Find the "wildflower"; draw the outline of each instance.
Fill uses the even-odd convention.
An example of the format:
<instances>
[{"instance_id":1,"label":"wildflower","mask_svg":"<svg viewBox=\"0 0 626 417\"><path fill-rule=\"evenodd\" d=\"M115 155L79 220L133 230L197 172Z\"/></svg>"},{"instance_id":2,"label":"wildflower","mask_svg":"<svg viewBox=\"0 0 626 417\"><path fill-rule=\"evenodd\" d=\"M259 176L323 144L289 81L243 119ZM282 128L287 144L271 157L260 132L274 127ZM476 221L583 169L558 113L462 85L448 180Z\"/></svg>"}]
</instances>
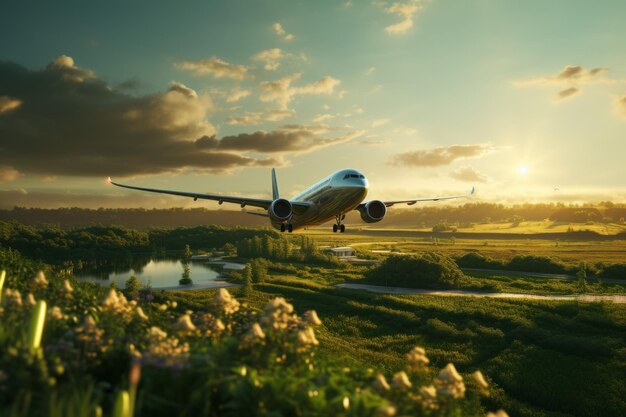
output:
<instances>
[{"instance_id":1,"label":"wildflower","mask_svg":"<svg viewBox=\"0 0 626 417\"><path fill-rule=\"evenodd\" d=\"M136 349L136 348L134 344L130 344L129 343L128 348L130 355L134 360L139 361L142 357L142 355L140 351Z\"/></svg>"},{"instance_id":2,"label":"wildflower","mask_svg":"<svg viewBox=\"0 0 626 417\"><path fill-rule=\"evenodd\" d=\"M7 306L20 307L23 305L22 300L21 293L17 290L13 290L9 288L7 288L4 292L5 299L5 303Z\"/></svg>"},{"instance_id":3,"label":"wildflower","mask_svg":"<svg viewBox=\"0 0 626 417\"><path fill-rule=\"evenodd\" d=\"M435 379L435 385L438 395L445 397L450 397L455 399L462 398L465 393L465 387L462 376L457 372L453 364L450 363L444 367Z\"/></svg>"},{"instance_id":4,"label":"wildflower","mask_svg":"<svg viewBox=\"0 0 626 417\"><path fill-rule=\"evenodd\" d=\"M70 283L68 279L65 279L63 282L63 287L62 285L61 292L66 296L70 296L72 293L73 292L73 288Z\"/></svg>"},{"instance_id":5,"label":"wildflower","mask_svg":"<svg viewBox=\"0 0 626 417\"><path fill-rule=\"evenodd\" d=\"M28 294L25 301L26 305L30 306L34 306L36 303L36 301L32 293L28 293Z\"/></svg>"},{"instance_id":6,"label":"wildflower","mask_svg":"<svg viewBox=\"0 0 626 417\"><path fill-rule=\"evenodd\" d=\"M390 387L384 375L380 374L377 374L375 379L373 383L372 384L372 388L379 391L386 391L390 389Z\"/></svg>"},{"instance_id":7,"label":"wildflower","mask_svg":"<svg viewBox=\"0 0 626 417\"><path fill-rule=\"evenodd\" d=\"M43 271L39 271L34 281L35 286L47 287L48 286L48 282Z\"/></svg>"},{"instance_id":8,"label":"wildflower","mask_svg":"<svg viewBox=\"0 0 626 417\"><path fill-rule=\"evenodd\" d=\"M499 410L495 413L490 412L488 413L487 413L486 417L509 417L509 416L503 409Z\"/></svg>"},{"instance_id":9,"label":"wildflower","mask_svg":"<svg viewBox=\"0 0 626 417\"><path fill-rule=\"evenodd\" d=\"M283 297L278 297L266 304L264 311L264 315L262 319L262 322L275 330L286 329L291 324L295 323L295 318L293 312L293 306L287 302Z\"/></svg>"},{"instance_id":10,"label":"wildflower","mask_svg":"<svg viewBox=\"0 0 626 417\"><path fill-rule=\"evenodd\" d=\"M315 310L310 310L306 312L303 315L304 322L312 325L317 326L321 325L322 323L317 314Z\"/></svg>"},{"instance_id":11,"label":"wildflower","mask_svg":"<svg viewBox=\"0 0 626 417\"><path fill-rule=\"evenodd\" d=\"M181 344L177 338L173 337L168 337L167 333L154 325L148 332L148 348L143 352L142 361L155 366L164 367L181 367L185 366L189 356L189 345L186 343Z\"/></svg>"},{"instance_id":12,"label":"wildflower","mask_svg":"<svg viewBox=\"0 0 626 417\"><path fill-rule=\"evenodd\" d=\"M84 344L84 349L85 355L89 358L95 358L98 354L106 352L110 347L112 341L103 339L104 334L104 330L99 328L92 316L87 315L83 324L75 329L78 341Z\"/></svg>"},{"instance_id":13,"label":"wildflower","mask_svg":"<svg viewBox=\"0 0 626 417\"><path fill-rule=\"evenodd\" d=\"M191 318L188 313L187 314L181 315L176 323L173 327L173 328L177 330L181 333L185 333L192 332L196 330L196 326L192 323Z\"/></svg>"},{"instance_id":14,"label":"wildflower","mask_svg":"<svg viewBox=\"0 0 626 417\"><path fill-rule=\"evenodd\" d=\"M425 354L425 350L421 347L414 347L407 355L408 368L413 371L417 371L429 365L429 360Z\"/></svg>"},{"instance_id":15,"label":"wildflower","mask_svg":"<svg viewBox=\"0 0 626 417\"><path fill-rule=\"evenodd\" d=\"M419 391L423 406L427 409L433 409L437 408L437 391L434 385L424 386L419 389Z\"/></svg>"},{"instance_id":16,"label":"wildflower","mask_svg":"<svg viewBox=\"0 0 626 417\"><path fill-rule=\"evenodd\" d=\"M473 380L476 384L483 395L488 395L488 388L489 386L484 377L482 373L478 370L472 374L472 378Z\"/></svg>"},{"instance_id":17,"label":"wildflower","mask_svg":"<svg viewBox=\"0 0 626 417\"><path fill-rule=\"evenodd\" d=\"M217 310L223 312L228 315L229 314L233 314L239 310L240 303L224 288L220 288L217 294L213 300L213 304Z\"/></svg>"},{"instance_id":18,"label":"wildflower","mask_svg":"<svg viewBox=\"0 0 626 417\"><path fill-rule=\"evenodd\" d=\"M404 371L401 371L394 374L392 381L392 386L397 389L401 389L402 390L410 388L412 385L407 375Z\"/></svg>"},{"instance_id":19,"label":"wildflower","mask_svg":"<svg viewBox=\"0 0 626 417\"><path fill-rule=\"evenodd\" d=\"M146 315L141 307L137 307L135 311L138 317L143 320L148 320L148 316Z\"/></svg>"},{"instance_id":20,"label":"wildflower","mask_svg":"<svg viewBox=\"0 0 626 417\"><path fill-rule=\"evenodd\" d=\"M254 323L250 328L247 333L243 335L241 342L242 346L249 346L254 344L258 342L262 342L265 338L265 334L262 329L258 323Z\"/></svg>"},{"instance_id":21,"label":"wildflower","mask_svg":"<svg viewBox=\"0 0 626 417\"><path fill-rule=\"evenodd\" d=\"M102 308L106 312L123 316L126 319L130 320L132 314L132 310L133 304L130 304L122 293L118 293L115 289L111 289L108 294L106 299L103 301Z\"/></svg>"},{"instance_id":22,"label":"wildflower","mask_svg":"<svg viewBox=\"0 0 626 417\"><path fill-rule=\"evenodd\" d=\"M57 306L54 306L48 310L48 316L53 319L58 320L62 320L67 318L67 316L63 315L62 312L61 308Z\"/></svg>"},{"instance_id":23,"label":"wildflower","mask_svg":"<svg viewBox=\"0 0 626 417\"><path fill-rule=\"evenodd\" d=\"M298 332L298 345L302 347L311 346L315 346L319 345L319 343L315 336L313 329L309 327Z\"/></svg>"}]
</instances>

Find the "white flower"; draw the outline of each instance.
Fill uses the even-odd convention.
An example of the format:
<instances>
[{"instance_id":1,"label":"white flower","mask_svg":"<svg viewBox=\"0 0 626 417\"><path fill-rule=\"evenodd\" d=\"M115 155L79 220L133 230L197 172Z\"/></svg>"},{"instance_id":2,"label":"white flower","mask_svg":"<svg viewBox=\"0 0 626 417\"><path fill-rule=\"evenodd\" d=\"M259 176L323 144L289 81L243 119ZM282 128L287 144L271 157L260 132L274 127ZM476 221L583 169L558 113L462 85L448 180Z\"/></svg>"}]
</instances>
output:
<instances>
[{"instance_id":1,"label":"white flower","mask_svg":"<svg viewBox=\"0 0 626 417\"><path fill-rule=\"evenodd\" d=\"M70 280L65 279L63 283L62 292L66 294L66 295L70 295L73 291L73 289L69 281Z\"/></svg>"},{"instance_id":2,"label":"white flower","mask_svg":"<svg viewBox=\"0 0 626 417\"><path fill-rule=\"evenodd\" d=\"M373 383L372 384L372 388L379 391L386 391L390 389L390 387L384 375L380 374L377 374L375 379Z\"/></svg>"},{"instance_id":3,"label":"white flower","mask_svg":"<svg viewBox=\"0 0 626 417\"><path fill-rule=\"evenodd\" d=\"M319 343L315 336L313 329L309 327L298 332L298 345L305 347L306 346L315 346L319 345Z\"/></svg>"},{"instance_id":4,"label":"white flower","mask_svg":"<svg viewBox=\"0 0 626 417\"><path fill-rule=\"evenodd\" d=\"M39 271L34 281L35 285L45 287L47 287L48 283L48 282L43 271Z\"/></svg>"},{"instance_id":5,"label":"white flower","mask_svg":"<svg viewBox=\"0 0 626 417\"><path fill-rule=\"evenodd\" d=\"M304 322L317 326L321 325L322 323L317 314L315 310L310 310L306 312L303 315Z\"/></svg>"},{"instance_id":6,"label":"white flower","mask_svg":"<svg viewBox=\"0 0 626 417\"><path fill-rule=\"evenodd\" d=\"M196 330L196 326L192 323L191 318L188 314L183 314L185 315L181 315L176 323L173 327L175 329L181 332L182 333L192 332Z\"/></svg>"},{"instance_id":7,"label":"white flower","mask_svg":"<svg viewBox=\"0 0 626 417\"><path fill-rule=\"evenodd\" d=\"M245 346L250 346L256 343L261 342L265 339L266 336L262 329L258 323L254 323L250 328L247 333L242 336L241 342L242 346L247 347Z\"/></svg>"},{"instance_id":8,"label":"white flower","mask_svg":"<svg viewBox=\"0 0 626 417\"><path fill-rule=\"evenodd\" d=\"M222 311L226 314L233 314L239 310L240 303L224 288L220 288L217 294L213 300L213 305L220 311Z\"/></svg>"},{"instance_id":9,"label":"white flower","mask_svg":"<svg viewBox=\"0 0 626 417\"><path fill-rule=\"evenodd\" d=\"M438 395L446 397L450 397L455 399L462 398L465 393L465 387L462 376L457 371L453 364L450 363L443 368L435 380L435 385Z\"/></svg>"},{"instance_id":10,"label":"white flower","mask_svg":"<svg viewBox=\"0 0 626 417\"><path fill-rule=\"evenodd\" d=\"M392 381L392 386L397 389L401 389L402 390L410 388L412 385L407 375L404 371L401 371L394 374Z\"/></svg>"},{"instance_id":11,"label":"white flower","mask_svg":"<svg viewBox=\"0 0 626 417\"><path fill-rule=\"evenodd\" d=\"M414 347L407 355L407 360L409 369L417 371L425 367L429 364L429 360L426 356L425 351L422 347Z\"/></svg>"}]
</instances>

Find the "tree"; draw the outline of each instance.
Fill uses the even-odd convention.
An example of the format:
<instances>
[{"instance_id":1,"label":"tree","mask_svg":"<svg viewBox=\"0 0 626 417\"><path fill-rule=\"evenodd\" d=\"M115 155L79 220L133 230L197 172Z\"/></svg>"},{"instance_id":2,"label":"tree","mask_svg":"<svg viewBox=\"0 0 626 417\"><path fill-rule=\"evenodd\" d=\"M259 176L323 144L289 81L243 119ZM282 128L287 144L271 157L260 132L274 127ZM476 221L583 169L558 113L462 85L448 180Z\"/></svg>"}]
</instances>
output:
<instances>
[{"instance_id":1,"label":"tree","mask_svg":"<svg viewBox=\"0 0 626 417\"><path fill-rule=\"evenodd\" d=\"M142 286L142 284L140 280L134 275L133 275L126 281L125 286L125 291L127 296L131 298L135 298L137 297Z\"/></svg>"},{"instance_id":2,"label":"tree","mask_svg":"<svg viewBox=\"0 0 626 417\"><path fill-rule=\"evenodd\" d=\"M587 279L586 266L585 262L581 262L579 265L579 269L577 273L578 279L578 284L579 290L583 291L586 290L587 286Z\"/></svg>"},{"instance_id":3,"label":"tree","mask_svg":"<svg viewBox=\"0 0 626 417\"><path fill-rule=\"evenodd\" d=\"M249 265L248 264L242 272L243 288L243 294L246 298L247 297L251 294L253 289L252 284L252 273L251 266Z\"/></svg>"}]
</instances>

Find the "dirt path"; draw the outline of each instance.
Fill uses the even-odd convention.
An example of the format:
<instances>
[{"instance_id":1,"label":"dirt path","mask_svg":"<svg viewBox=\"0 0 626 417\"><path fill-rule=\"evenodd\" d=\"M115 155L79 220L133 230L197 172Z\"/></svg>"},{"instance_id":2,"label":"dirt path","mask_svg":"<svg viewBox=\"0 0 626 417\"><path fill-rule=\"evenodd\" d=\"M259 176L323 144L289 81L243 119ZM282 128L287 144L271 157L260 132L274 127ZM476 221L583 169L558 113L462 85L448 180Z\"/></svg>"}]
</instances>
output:
<instances>
[{"instance_id":1,"label":"dirt path","mask_svg":"<svg viewBox=\"0 0 626 417\"><path fill-rule=\"evenodd\" d=\"M608 301L616 303L626 303L626 296L622 295L539 295L511 293L489 293L473 291L457 290L432 290L381 286L365 284L355 284L345 283L343 284L338 284L337 287L349 289L357 289L380 293L391 294L417 294L441 296L456 296L494 298L505 298L520 299L543 300L577 301L590 302L597 302Z\"/></svg>"}]
</instances>

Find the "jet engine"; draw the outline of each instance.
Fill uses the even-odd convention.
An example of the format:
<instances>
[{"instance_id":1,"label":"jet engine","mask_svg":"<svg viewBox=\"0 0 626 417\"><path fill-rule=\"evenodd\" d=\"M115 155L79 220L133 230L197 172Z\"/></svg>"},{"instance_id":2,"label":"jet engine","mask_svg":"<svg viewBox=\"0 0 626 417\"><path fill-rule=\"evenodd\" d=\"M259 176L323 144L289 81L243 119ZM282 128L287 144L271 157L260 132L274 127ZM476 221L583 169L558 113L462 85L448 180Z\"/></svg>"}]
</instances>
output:
<instances>
[{"instance_id":1,"label":"jet engine","mask_svg":"<svg viewBox=\"0 0 626 417\"><path fill-rule=\"evenodd\" d=\"M288 221L291 219L293 212L291 203L287 200L282 198L278 198L272 202L269 208L268 212L271 219L279 222Z\"/></svg>"},{"instance_id":2,"label":"jet engine","mask_svg":"<svg viewBox=\"0 0 626 417\"><path fill-rule=\"evenodd\" d=\"M362 206L358 209L360 213L362 220L367 223L373 223L381 221L385 217L387 209L384 203L378 200L372 200Z\"/></svg>"}]
</instances>

